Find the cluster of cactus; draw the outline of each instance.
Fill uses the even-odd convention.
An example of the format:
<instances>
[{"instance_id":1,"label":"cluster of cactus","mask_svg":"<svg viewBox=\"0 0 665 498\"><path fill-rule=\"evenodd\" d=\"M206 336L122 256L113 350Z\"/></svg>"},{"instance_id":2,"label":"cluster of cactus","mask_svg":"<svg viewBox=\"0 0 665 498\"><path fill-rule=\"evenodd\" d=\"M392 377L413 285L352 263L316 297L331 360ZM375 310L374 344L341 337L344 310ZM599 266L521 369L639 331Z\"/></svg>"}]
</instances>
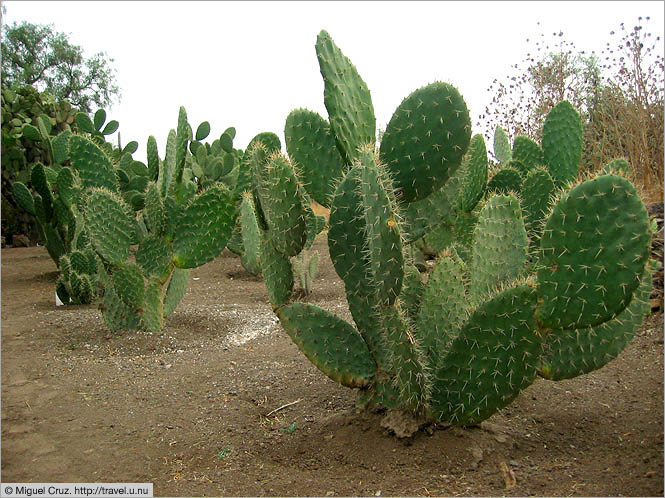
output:
<instances>
[{"instance_id":1,"label":"cluster of cactus","mask_svg":"<svg viewBox=\"0 0 665 498\"><path fill-rule=\"evenodd\" d=\"M316 50L325 85L324 101L330 121L301 108L288 115L285 131L289 159L256 146L252 152L254 179L252 197L261 236L261 263L272 307L286 332L309 359L330 378L346 386L362 390L364 402L454 424L475 425L509 403L539 375L554 380L576 376L602 366L619 353L635 332L648 308L650 226L646 210L633 185L621 176L604 175L571 185L575 175L571 169L579 147L565 119L551 138L555 182L565 186L554 200L541 225L536 258L529 259L529 236L521 204L514 194L492 194L476 206L481 197L472 181L460 180L454 205L477 210L478 219L470 233L471 260L466 263L453 247L441 254L426 282L406 255L407 243L428 226L404 223L403 214L447 186L460 168L472 140L469 114L463 99L451 84L436 82L414 91L399 105L387 127L378 151L375 145L375 123L370 93L357 71L324 30L317 39ZM308 233L303 190L330 209L328 244L333 266L344 283L353 324L315 305L294 300L291 258L302 250ZM483 147L475 138L466 163L470 163ZM484 174L468 173L482 181Z\"/></svg>"},{"instance_id":2,"label":"cluster of cactus","mask_svg":"<svg viewBox=\"0 0 665 498\"><path fill-rule=\"evenodd\" d=\"M241 257L241 264L250 275L259 275L263 273L262 256L262 232L266 226L262 214L257 188L258 183L257 172L261 170L259 156L265 163L266 158L281 151L281 142L278 136L271 132L262 132L254 137L249 143L238 164L238 170L234 175L234 198L239 206L239 215L232 239L227 246L230 250ZM293 266L295 278L307 295L310 291L312 281L316 274L318 256L313 259L309 251L316 237L325 227L325 217L315 215L311 207L312 201L306 190L301 187L298 195L304 197L297 202L302 204L307 225L307 235L302 254L293 255ZM306 258L308 264L302 264Z\"/></svg>"},{"instance_id":3,"label":"cluster of cactus","mask_svg":"<svg viewBox=\"0 0 665 498\"><path fill-rule=\"evenodd\" d=\"M41 140L41 133L45 130L51 135L55 135L67 129L76 129L77 125L74 119L76 112L67 101L58 102L49 94L39 92L31 86L8 88L3 85L1 94L2 128L2 221L3 236L8 238L20 234L27 234L33 242L39 237L35 222L23 211L13 195L11 185L17 180L31 187L31 167L38 162L49 164L50 159L49 152ZM38 124L43 121L41 131Z\"/></svg>"},{"instance_id":4,"label":"cluster of cactus","mask_svg":"<svg viewBox=\"0 0 665 498\"><path fill-rule=\"evenodd\" d=\"M88 177L82 210L92 246L99 259L99 276L103 291L102 313L108 329L139 329L153 331L163 328L165 319L176 307L184 295L189 277L189 270L211 261L222 251L231 235L236 215L231 191L223 185L215 185L199 193L190 168L185 167L188 145L192 139L192 130L188 123L185 109L180 107L177 130L171 130L167 138L165 158L161 160L157 152L156 140L151 136L148 141L148 164L140 176L147 179L144 192L132 195L131 203L123 193L117 172L120 168L115 166L101 148L88 138L78 137L81 164L85 163L87 172L94 172L94 178ZM137 244L136 252L132 256L130 248ZM137 203L137 195L143 199Z\"/></svg>"},{"instance_id":5,"label":"cluster of cactus","mask_svg":"<svg viewBox=\"0 0 665 498\"><path fill-rule=\"evenodd\" d=\"M195 139L190 142L189 147L191 154L187 156L187 164L196 178L200 189L204 189L218 182L222 182L231 188L236 183L233 173L238 171L236 167L239 163L243 152L233 148L233 141L236 131L233 127L227 128L222 134L219 139L215 139L212 143L205 143L201 142L210 134L210 124L206 121L198 126L195 135Z\"/></svg>"},{"instance_id":6,"label":"cluster of cactus","mask_svg":"<svg viewBox=\"0 0 665 498\"><path fill-rule=\"evenodd\" d=\"M101 154L115 158L113 170L105 179L109 182L117 181L124 196L133 197L142 184L147 184L147 180L142 182L137 173L147 168L131 158L131 154L136 150L137 142L132 142L123 150L116 149L103 138L117 129L117 121L112 121L100 132L101 127L106 119L105 110L97 110L93 122L85 113L76 113L75 118L79 132L74 133L67 125L55 135L49 116L42 115L31 124L23 124L23 137L41 146L45 153L42 157L47 165L37 162L31 168L30 183L32 192L24 182L16 181L12 184L12 194L18 205L35 220L39 236L47 251L60 270L60 276L56 285L56 291L59 298L64 304L89 304L95 300L97 287L97 265L92 261L88 236L81 214L81 196L84 189L97 184L102 173L96 170L96 165L85 158L87 151L85 144L86 136L97 144ZM86 256L74 255L74 251L82 251ZM66 257L63 268L62 257ZM83 264L84 259L88 261L87 265Z\"/></svg>"},{"instance_id":7,"label":"cluster of cactus","mask_svg":"<svg viewBox=\"0 0 665 498\"><path fill-rule=\"evenodd\" d=\"M471 256L470 245L474 227L478 220L479 201L495 194L518 194L532 248L536 247L545 214L549 211L557 190L568 185L576 179L582 152L582 125L579 115L569 102L563 101L552 108L546 117L542 134L542 145L525 136L516 137L512 147L504 130L498 125L494 135L493 152L499 163L489 167L486 147L482 135L475 135L462 165L448 184L429 200L412 212L407 211L407 219L411 224L426 223L433 218L432 212L439 216L434 228L428 232L420 243L423 250L436 254L456 242L459 255L467 262ZM563 154L559 152L562 136L566 140L567 146L572 152Z\"/></svg>"}]
</instances>

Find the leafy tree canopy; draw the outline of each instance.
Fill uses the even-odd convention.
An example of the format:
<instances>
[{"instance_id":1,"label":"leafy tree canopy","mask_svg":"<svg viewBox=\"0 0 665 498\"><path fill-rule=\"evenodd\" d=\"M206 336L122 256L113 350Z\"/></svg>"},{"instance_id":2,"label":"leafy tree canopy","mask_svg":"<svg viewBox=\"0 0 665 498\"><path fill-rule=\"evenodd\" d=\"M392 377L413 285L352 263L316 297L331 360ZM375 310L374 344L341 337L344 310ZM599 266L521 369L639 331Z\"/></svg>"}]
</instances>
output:
<instances>
[{"instance_id":1,"label":"leafy tree canopy","mask_svg":"<svg viewBox=\"0 0 665 498\"><path fill-rule=\"evenodd\" d=\"M19 24L3 25L2 50L2 83L4 87L31 85L41 91L46 91L59 100L67 100L75 107L84 112L91 112L93 108L109 107L113 99L120 97L120 90L116 83L115 71L110 64L114 61L103 52L96 53L91 58L85 58L81 47L70 43L67 34L54 31L54 25L41 25L24 22Z\"/></svg>"}]
</instances>

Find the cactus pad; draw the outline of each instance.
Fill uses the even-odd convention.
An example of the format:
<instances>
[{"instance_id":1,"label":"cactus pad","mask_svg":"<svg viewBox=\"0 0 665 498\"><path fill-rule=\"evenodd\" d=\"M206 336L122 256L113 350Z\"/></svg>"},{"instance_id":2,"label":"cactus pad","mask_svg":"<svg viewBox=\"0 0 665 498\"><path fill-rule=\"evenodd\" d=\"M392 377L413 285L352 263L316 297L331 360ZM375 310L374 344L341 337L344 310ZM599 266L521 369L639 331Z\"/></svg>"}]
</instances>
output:
<instances>
[{"instance_id":1,"label":"cactus pad","mask_svg":"<svg viewBox=\"0 0 665 498\"><path fill-rule=\"evenodd\" d=\"M508 404L524 389L533 382L542 352L542 340L535 330L534 313L536 294L530 286L522 285L505 291L482 305L475 311L452 344L449 352L443 360L442 367L434 371L434 378L431 407L437 419L459 425L472 425L477 424Z\"/></svg>"},{"instance_id":2,"label":"cactus pad","mask_svg":"<svg viewBox=\"0 0 665 498\"><path fill-rule=\"evenodd\" d=\"M574 377L600 368L616 357L632 339L641 325L644 318L650 311L649 298L652 286L651 271L647 271L643 277L640 285L633 295L631 303L613 319L598 326L572 330L555 330L546 337L544 358L539 371L540 375L550 380L560 380Z\"/></svg>"},{"instance_id":3,"label":"cactus pad","mask_svg":"<svg viewBox=\"0 0 665 498\"><path fill-rule=\"evenodd\" d=\"M474 233L474 241L472 253L470 292L473 300L477 302L479 298L518 278L524 271L528 253L528 241L519 202L513 195L495 195L490 198L482 209Z\"/></svg>"},{"instance_id":4,"label":"cactus pad","mask_svg":"<svg viewBox=\"0 0 665 498\"><path fill-rule=\"evenodd\" d=\"M178 268L191 268L200 266L214 259L222 251L231 235L235 222L235 214L230 192L224 185L218 185L207 190L192 199L179 217L173 240L174 262Z\"/></svg>"},{"instance_id":5,"label":"cactus pad","mask_svg":"<svg viewBox=\"0 0 665 498\"><path fill-rule=\"evenodd\" d=\"M331 198L336 184L343 174L345 167L343 160L336 146L335 139L331 132L329 123L317 113L304 109L299 109L291 112L287 118L285 128L286 148L290 157L300 168L303 174L302 179L306 189L313 199L323 206L330 207Z\"/></svg>"},{"instance_id":6,"label":"cactus pad","mask_svg":"<svg viewBox=\"0 0 665 498\"><path fill-rule=\"evenodd\" d=\"M572 182L577 176L578 170L582 155L583 141L583 133L581 120L579 114L568 101L562 101L550 110L543 124L542 137L542 146L544 160L549 169L551 175L557 185L567 184Z\"/></svg>"},{"instance_id":7,"label":"cactus pad","mask_svg":"<svg viewBox=\"0 0 665 498\"><path fill-rule=\"evenodd\" d=\"M96 250L105 260L114 265L123 265L129 254L129 249L135 236L135 222L131 209L118 195L103 189L93 189L87 198L85 210L85 219L91 242Z\"/></svg>"},{"instance_id":8,"label":"cactus pad","mask_svg":"<svg viewBox=\"0 0 665 498\"><path fill-rule=\"evenodd\" d=\"M294 303L276 310L282 325L294 342L317 367L330 378L348 387L363 387L368 385L374 374L376 366L362 338L351 324L316 306L305 303Z\"/></svg>"},{"instance_id":9,"label":"cactus pad","mask_svg":"<svg viewBox=\"0 0 665 498\"><path fill-rule=\"evenodd\" d=\"M512 158L512 151L510 143L507 135L505 131L501 126L497 125L494 136L493 146L494 154L496 158L500 163L505 164L509 162Z\"/></svg>"},{"instance_id":10,"label":"cactus pad","mask_svg":"<svg viewBox=\"0 0 665 498\"><path fill-rule=\"evenodd\" d=\"M469 145L471 137L471 122L466 104L456 88L447 83L436 82L415 91L406 97L394 113L386 128L380 147L380 157L389 169L394 180L399 202L410 202L422 199L441 187L460 165Z\"/></svg>"},{"instance_id":11,"label":"cactus pad","mask_svg":"<svg viewBox=\"0 0 665 498\"><path fill-rule=\"evenodd\" d=\"M633 185L623 178L612 175L604 175L578 185L563 196L554 207L545 225L541 239L541 268L538 272L539 295L543 299L538 310L538 320L545 325L554 328L574 329L597 325L612 318L630 304L633 293L638 286L650 253L650 238L648 214Z\"/></svg>"},{"instance_id":12,"label":"cactus pad","mask_svg":"<svg viewBox=\"0 0 665 498\"><path fill-rule=\"evenodd\" d=\"M330 126L336 139L337 146L346 163L351 164L358 156L357 148L375 142L376 122L370 93L368 88L349 59L344 55L326 31L322 30L318 35L315 47L324 84L324 103L329 115Z\"/></svg>"},{"instance_id":13,"label":"cactus pad","mask_svg":"<svg viewBox=\"0 0 665 498\"><path fill-rule=\"evenodd\" d=\"M115 174L114 169L109 158L103 150L92 141L82 136L77 135L73 135L70 140L70 156L73 167L78 173L84 187L102 187L115 192L119 190L118 180Z\"/></svg>"}]
</instances>

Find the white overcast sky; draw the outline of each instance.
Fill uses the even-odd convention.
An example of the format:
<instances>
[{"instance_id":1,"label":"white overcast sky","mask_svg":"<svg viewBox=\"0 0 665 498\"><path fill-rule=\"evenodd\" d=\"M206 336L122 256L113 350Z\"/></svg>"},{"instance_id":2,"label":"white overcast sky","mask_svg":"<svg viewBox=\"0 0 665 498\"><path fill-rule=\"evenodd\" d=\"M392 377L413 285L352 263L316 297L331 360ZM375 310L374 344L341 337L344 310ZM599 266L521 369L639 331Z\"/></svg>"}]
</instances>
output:
<instances>
[{"instance_id":1,"label":"white overcast sky","mask_svg":"<svg viewBox=\"0 0 665 498\"><path fill-rule=\"evenodd\" d=\"M622 21L631 29L639 16L650 16L649 31L663 39L663 2L618 1L420 2L411 1L333 2L128 1L120 2L88 1L33 1L7 0L4 23L27 21L40 24L53 24L56 30L70 34L70 42L82 46L87 56L103 50L113 59L122 93L120 102L108 110L109 117L118 120L123 144L136 139L141 146L133 158L145 162L145 144L149 135L155 135L162 158L168 131L176 126L179 106L185 106L194 131L202 120L211 122L210 142L230 126L237 128L235 147L244 149L251 138L261 131L274 131L282 141L285 120L290 111L301 106L315 111L328 119L323 100L323 85L313 45L320 30L326 29L347 57L353 62L370 89L378 125L384 128L398 104L412 91L435 80L448 81L458 88L469 106L473 124L492 98L487 90L493 79L510 73L510 65L521 62L534 45L525 41L560 31L580 50L600 52Z\"/></svg>"}]
</instances>

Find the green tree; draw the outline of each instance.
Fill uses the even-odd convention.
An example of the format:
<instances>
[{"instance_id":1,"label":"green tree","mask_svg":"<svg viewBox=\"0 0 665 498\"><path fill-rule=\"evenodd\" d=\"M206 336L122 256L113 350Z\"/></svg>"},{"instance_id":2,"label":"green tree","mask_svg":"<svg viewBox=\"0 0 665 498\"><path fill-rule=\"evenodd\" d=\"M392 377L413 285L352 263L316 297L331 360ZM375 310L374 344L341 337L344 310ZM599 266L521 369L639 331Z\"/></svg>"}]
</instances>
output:
<instances>
[{"instance_id":1,"label":"green tree","mask_svg":"<svg viewBox=\"0 0 665 498\"><path fill-rule=\"evenodd\" d=\"M19 24L3 25L2 50L2 86L8 88L14 86L32 85L40 91L46 91L59 100L66 100L81 111L89 113L95 108L105 108L112 104L113 99L120 97L120 90L116 83L115 71L110 64L114 61L103 52L99 52L88 58L84 57L82 47L70 43L67 34L56 32L53 25L41 25L24 22Z\"/></svg>"}]
</instances>

